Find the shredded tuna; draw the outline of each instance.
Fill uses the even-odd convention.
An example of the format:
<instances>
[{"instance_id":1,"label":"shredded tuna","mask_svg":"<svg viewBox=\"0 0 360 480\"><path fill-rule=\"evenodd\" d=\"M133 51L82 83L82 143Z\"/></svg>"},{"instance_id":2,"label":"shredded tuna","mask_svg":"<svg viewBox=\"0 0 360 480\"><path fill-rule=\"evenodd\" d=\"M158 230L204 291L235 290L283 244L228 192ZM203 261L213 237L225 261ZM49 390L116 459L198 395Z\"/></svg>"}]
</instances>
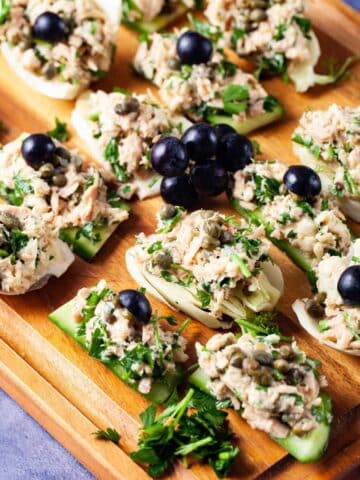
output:
<instances>
[{"instance_id":1,"label":"shredded tuna","mask_svg":"<svg viewBox=\"0 0 360 480\"><path fill-rule=\"evenodd\" d=\"M160 15L172 15L179 9L184 7L189 8L193 8L195 3L194 0L135 0L129 3L124 13L127 22L132 22L143 21L148 22L153 20Z\"/></svg>"},{"instance_id":2,"label":"shredded tuna","mask_svg":"<svg viewBox=\"0 0 360 480\"><path fill-rule=\"evenodd\" d=\"M0 39L7 42L12 48L12 54L25 69L48 80L54 81L67 82L84 86L102 77L109 69L111 62L113 46L113 32L109 21L93 0L13 0L8 18L0 28ZM65 41L52 45L34 40L32 32L32 28L38 16L49 11L58 14L69 25L70 33Z\"/></svg>"},{"instance_id":3,"label":"shredded tuna","mask_svg":"<svg viewBox=\"0 0 360 480\"><path fill-rule=\"evenodd\" d=\"M236 410L242 409L242 415L253 428L260 429L276 437L283 438L292 433L299 435L306 433L317 427L318 421L315 408L321 404L320 387L326 385L325 377L319 377L313 360L307 358L304 352L299 349L295 342L290 345L281 345L278 335L270 335L266 337L254 337L248 334L244 334L238 338L232 333L214 335L204 347L197 342L196 347L200 367L210 379L207 386L218 400L230 399L233 406Z\"/></svg>"}]
</instances>

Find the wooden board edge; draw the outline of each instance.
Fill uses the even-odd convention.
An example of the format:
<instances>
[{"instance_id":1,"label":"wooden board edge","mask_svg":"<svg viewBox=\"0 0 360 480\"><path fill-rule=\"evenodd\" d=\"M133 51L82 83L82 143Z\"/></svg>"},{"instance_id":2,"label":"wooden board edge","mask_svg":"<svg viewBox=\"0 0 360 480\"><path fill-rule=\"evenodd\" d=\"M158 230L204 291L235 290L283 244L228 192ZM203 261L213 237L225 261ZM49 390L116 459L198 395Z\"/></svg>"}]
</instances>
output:
<instances>
[{"instance_id":1,"label":"wooden board edge","mask_svg":"<svg viewBox=\"0 0 360 480\"><path fill-rule=\"evenodd\" d=\"M4 341L0 340L0 387L6 392L83 465L97 478L107 480L127 480L130 473L140 480L149 479L148 475L136 464L135 464L121 448L112 443L99 440L92 433L100 428L88 419L62 395L29 365L10 347Z\"/></svg>"}]
</instances>

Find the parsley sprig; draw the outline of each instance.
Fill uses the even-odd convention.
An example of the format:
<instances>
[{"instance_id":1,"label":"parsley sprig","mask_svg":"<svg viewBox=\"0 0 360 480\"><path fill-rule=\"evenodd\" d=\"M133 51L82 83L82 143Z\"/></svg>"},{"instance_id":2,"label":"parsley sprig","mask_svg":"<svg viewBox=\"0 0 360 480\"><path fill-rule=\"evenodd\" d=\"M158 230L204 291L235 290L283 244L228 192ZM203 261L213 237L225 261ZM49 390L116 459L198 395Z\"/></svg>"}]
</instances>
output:
<instances>
[{"instance_id":1,"label":"parsley sprig","mask_svg":"<svg viewBox=\"0 0 360 480\"><path fill-rule=\"evenodd\" d=\"M156 407L151 404L140 416L143 426L138 443L138 450L130 454L135 461L147 464L149 475L156 477L160 476L170 469L173 464L177 459L181 459L186 465L190 455L209 464L220 478L227 476L238 453L238 448L232 445L233 434L227 424L227 413L218 409L214 401L204 401L202 394L196 396L194 389L190 389L181 401L167 407L161 414L156 417Z\"/></svg>"}]
</instances>

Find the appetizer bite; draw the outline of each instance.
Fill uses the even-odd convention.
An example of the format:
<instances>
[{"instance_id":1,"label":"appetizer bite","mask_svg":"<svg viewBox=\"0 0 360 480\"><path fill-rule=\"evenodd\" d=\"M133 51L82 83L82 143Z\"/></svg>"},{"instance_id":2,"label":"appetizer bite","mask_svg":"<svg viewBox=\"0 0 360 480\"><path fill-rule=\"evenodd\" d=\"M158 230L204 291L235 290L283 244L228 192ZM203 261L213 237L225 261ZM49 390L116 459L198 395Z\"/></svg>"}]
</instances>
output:
<instances>
[{"instance_id":1,"label":"appetizer bite","mask_svg":"<svg viewBox=\"0 0 360 480\"><path fill-rule=\"evenodd\" d=\"M251 318L254 312L271 311L276 305L282 293L283 283L281 271L271 260L268 254L268 244L259 239L263 229L243 225L216 212L208 210L199 210L189 214L180 207L164 205L159 213L158 231L152 235L138 234L136 245L126 252L126 263L128 271L137 282L149 292L174 308L182 311L212 328L228 328L236 317Z\"/></svg>"},{"instance_id":2,"label":"appetizer bite","mask_svg":"<svg viewBox=\"0 0 360 480\"><path fill-rule=\"evenodd\" d=\"M160 90L160 95L163 101L171 111L181 113L194 122L205 121L215 124L224 123L231 125L237 132L246 133L276 120L282 115L283 110L278 101L273 97L268 95L264 89L252 75L244 72L234 64L230 62L216 43L196 31L183 29L170 34L163 34L155 33L149 36L147 40L141 43L134 59L134 66L137 72L154 83Z\"/></svg>"},{"instance_id":3,"label":"appetizer bite","mask_svg":"<svg viewBox=\"0 0 360 480\"><path fill-rule=\"evenodd\" d=\"M232 408L236 409L252 428L263 430L297 459L302 462L315 462L323 455L328 443L331 419L331 402L329 397L319 389L327 385L326 379L319 375L318 368L319 362L310 358L297 346L296 342L284 343L279 335L253 336L247 333L237 337L233 333L215 334L204 346L198 343L196 345L199 367L190 378L190 383L221 401L229 400Z\"/></svg>"},{"instance_id":4,"label":"appetizer bite","mask_svg":"<svg viewBox=\"0 0 360 480\"><path fill-rule=\"evenodd\" d=\"M304 16L305 0L207 0L207 7L204 13L211 25L217 27L223 44L233 49L240 55L255 61L258 68L256 73L257 77L266 72L273 74L281 75L286 82L289 78L294 84L297 91L304 92L314 85L332 83L340 78L345 72L350 61L345 62L336 74L330 75L315 74L314 69L321 54L319 43L312 29L311 21Z\"/></svg>"},{"instance_id":5,"label":"appetizer bite","mask_svg":"<svg viewBox=\"0 0 360 480\"><path fill-rule=\"evenodd\" d=\"M32 0L14 0L6 3L0 27L0 39L2 43L2 51L7 61L19 77L37 91L50 97L62 99L73 99L92 82L104 77L110 67L115 46L114 42L121 14L121 0L114 0L110 3L106 0L48 0L44 1Z\"/></svg>"},{"instance_id":6,"label":"appetizer bite","mask_svg":"<svg viewBox=\"0 0 360 480\"><path fill-rule=\"evenodd\" d=\"M294 152L302 163L315 169L321 177L324 187L332 195L337 197L344 213L354 220L360 223L360 107L343 107L333 104L326 110L306 111L301 118L299 125L292 137Z\"/></svg>"},{"instance_id":7,"label":"appetizer bite","mask_svg":"<svg viewBox=\"0 0 360 480\"><path fill-rule=\"evenodd\" d=\"M297 300L293 305L293 309L296 314L301 325L313 336L325 345L352 355L360 356L360 240L356 240L347 255L333 257L326 255L317 267L317 283L319 294L313 299Z\"/></svg>"},{"instance_id":8,"label":"appetizer bite","mask_svg":"<svg viewBox=\"0 0 360 480\"><path fill-rule=\"evenodd\" d=\"M182 16L188 10L195 7L199 8L201 6L202 0L156 0L152 1L146 0L123 0L123 12L122 23L131 28L142 33L152 33L156 31L161 30Z\"/></svg>"},{"instance_id":9,"label":"appetizer bite","mask_svg":"<svg viewBox=\"0 0 360 480\"><path fill-rule=\"evenodd\" d=\"M128 218L128 206L114 191L109 189L99 171L93 166L86 167L83 159L74 151L69 150L48 135L42 134L23 134L16 140L4 146L0 153L0 165L2 176L0 183L0 197L10 204L27 207L34 213L52 221L61 239L70 244L76 253L89 260L97 253L119 224Z\"/></svg>"},{"instance_id":10,"label":"appetizer bite","mask_svg":"<svg viewBox=\"0 0 360 480\"><path fill-rule=\"evenodd\" d=\"M118 192L123 198L129 199L135 194L141 199L159 194L161 177L151 169L150 154L152 146L164 136L170 135L179 137L191 122L181 117L176 117L165 109L158 106L150 96L116 92L108 93L101 91L84 93L77 101L72 117L72 122L78 133L102 168L102 172L107 179L120 184Z\"/></svg>"},{"instance_id":11,"label":"appetizer bite","mask_svg":"<svg viewBox=\"0 0 360 480\"><path fill-rule=\"evenodd\" d=\"M232 189L229 194L231 203L235 209L251 222L263 225L267 236L271 241L288 255L291 260L306 272L312 288L316 291L316 267L325 255L346 255L349 251L352 244L352 234L345 222L345 218L339 209L336 200L321 193L321 181L317 173L309 167L297 165L289 166L276 161L250 163L245 168L234 173Z\"/></svg>"},{"instance_id":12,"label":"appetizer bite","mask_svg":"<svg viewBox=\"0 0 360 480\"><path fill-rule=\"evenodd\" d=\"M182 370L181 365L188 358L185 352L186 340L180 335L186 324L179 327L177 331L167 331L160 325L158 316L152 313L151 305L143 293L135 290L124 290L118 293L107 284L105 280L101 280L95 287L81 289L73 300L65 304L49 315L50 319L87 351L89 355L99 360L125 383L142 394L151 401L162 404L173 394L182 377Z\"/></svg>"},{"instance_id":13,"label":"appetizer bite","mask_svg":"<svg viewBox=\"0 0 360 480\"><path fill-rule=\"evenodd\" d=\"M46 284L51 276L59 277L64 274L74 260L74 256L68 246L59 239L54 228L39 215L26 208L6 205L0 205L0 294L16 295L41 288Z\"/></svg>"}]
</instances>

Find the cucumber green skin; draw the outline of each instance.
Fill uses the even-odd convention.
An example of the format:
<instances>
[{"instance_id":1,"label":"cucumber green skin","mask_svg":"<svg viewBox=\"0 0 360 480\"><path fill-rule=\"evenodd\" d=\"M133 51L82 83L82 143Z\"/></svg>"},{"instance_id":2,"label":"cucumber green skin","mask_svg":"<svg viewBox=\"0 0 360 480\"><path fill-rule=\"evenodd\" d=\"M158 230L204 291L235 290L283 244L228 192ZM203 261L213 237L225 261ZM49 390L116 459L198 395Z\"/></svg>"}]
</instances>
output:
<instances>
[{"instance_id":1,"label":"cucumber green skin","mask_svg":"<svg viewBox=\"0 0 360 480\"><path fill-rule=\"evenodd\" d=\"M229 201L232 207L248 221L257 225L263 225L265 228L265 232L268 239L288 256L290 260L305 272L313 292L316 293L317 289L316 282L317 278L308 257L298 248L293 246L289 241L284 239L282 241L271 236L271 229L264 219L262 217L260 209L253 211L244 208L238 199L232 197L230 193L228 193Z\"/></svg>"},{"instance_id":2,"label":"cucumber green skin","mask_svg":"<svg viewBox=\"0 0 360 480\"><path fill-rule=\"evenodd\" d=\"M291 454L294 458L303 463L310 463L318 461L322 456L326 450L328 444L330 432L330 425L321 422L314 430L303 436L290 435L285 438L270 437ZM207 394L212 395L207 387L209 379L202 369L198 368L189 378L189 383ZM328 413L331 413L331 401L329 396L325 393L321 393L321 397Z\"/></svg>"},{"instance_id":3,"label":"cucumber green skin","mask_svg":"<svg viewBox=\"0 0 360 480\"><path fill-rule=\"evenodd\" d=\"M246 118L246 120L242 122L236 121L233 119L231 115L219 114L213 114L207 115L205 120L214 125L219 124L226 124L232 127L240 134L246 134L269 124L277 120L282 117L284 111L283 106L279 105L274 108L273 112L266 112L262 114L252 117Z\"/></svg>"},{"instance_id":4,"label":"cucumber green skin","mask_svg":"<svg viewBox=\"0 0 360 480\"><path fill-rule=\"evenodd\" d=\"M147 394L141 394L148 400L157 404L164 404L176 389L183 377L183 373L179 366L175 373L168 373L164 376L154 381L151 391ZM49 319L74 340L85 350L87 350L84 336L78 336L77 333L78 325L73 316L73 301L70 301L63 305L49 315ZM126 373L116 360L100 361L128 386L137 391L138 391L138 382L129 379Z\"/></svg>"},{"instance_id":5,"label":"cucumber green skin","mask_svg":"<svg viewBox=\"0 0 360 480\"><path fill-rule=\"evenodd\" d=\"M162 30L169 25L186 13L189 9L185 6L179 6L177 10L170 14L161 14L151 21L131 21L125 18L122 19L122 23L126 26L138 32L138 33L149 34Z\"/></svg>"},{"instance_id":6,"label":"cucumber green skin","mask_svg":"<svg viewBox=\"0 0 360 480\"><path fill-rule=\"evenodd\" d=\"M94 257L96 255L118 226L117 224L95 228L93 233L97 233L100 235L100 239L98 242L94 242L83 236L76 238L77 233L79 229L75 227L72 227L61 229L59 235L60 239L64 241L71 246L72 250L77 254L87 261L91 261Z\"/></svg>"}]
</instances>

